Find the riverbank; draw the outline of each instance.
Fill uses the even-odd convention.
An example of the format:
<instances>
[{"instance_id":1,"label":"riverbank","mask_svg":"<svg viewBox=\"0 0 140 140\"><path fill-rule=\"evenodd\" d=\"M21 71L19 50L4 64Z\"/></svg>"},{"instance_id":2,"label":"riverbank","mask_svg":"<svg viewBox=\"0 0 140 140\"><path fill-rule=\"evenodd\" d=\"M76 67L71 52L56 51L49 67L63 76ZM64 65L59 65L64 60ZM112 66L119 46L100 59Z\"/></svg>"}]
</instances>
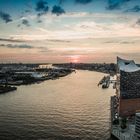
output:
<instances>
[{"instance_id":1,"label":"riverbank","mask_svg":"<svg viewBox=\"0 0 140 140\"><path fill-rule=\"evenodd\" d=\"M1 93L10 92L8 91L14 90L14 88L10 86L12 86L29 85L37 83L40 83L47 80L55 80L68 75L75 71L76 70L65 68L36 68L30 69L30 71L27 70L29 69L21 70L16 71L15 68L11 70L10 71L8 67L6 70L4 69L3 68L0 72L0 84L2 88L1 89ZM3 88L6 87L7 85L7 88Z\"/></svg>"},{"instance_id":2,"label":"riverbank","mask_svg":"<svg viewBox=\"0 0 140 140\"><path fill-rule=\"evenodd\" d=\"M6 93L12 91L17 90L17 87L9 86L0 86L0 94Z\"/></svg>"},{"instance_id":3,"label":"riverbank","mask_svg":"<svg viewBox=\"0 0 140 140\"><path fill-rule=\"evenodd\" d=\"M65 68L70 68L80 70L86 70L99 72L108 74L113 75L116 73L116 64L112 63L88 63L90 64L84 63L66 63L62 64L53 64L53 66Z\"/></svg>"}]
</instances>

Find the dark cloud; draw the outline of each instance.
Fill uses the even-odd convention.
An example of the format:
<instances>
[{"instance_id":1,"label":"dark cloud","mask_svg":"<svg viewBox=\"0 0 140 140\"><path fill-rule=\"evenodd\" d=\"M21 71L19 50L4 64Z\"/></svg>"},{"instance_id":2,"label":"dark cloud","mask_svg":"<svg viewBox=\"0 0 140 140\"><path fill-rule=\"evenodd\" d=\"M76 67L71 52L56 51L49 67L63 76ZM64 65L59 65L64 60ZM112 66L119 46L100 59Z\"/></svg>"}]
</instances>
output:
<instances>
[{"instance_id":1,"label":"dark cloud","mask_svg":"<svg viewBox=\"0 0 140 140\"><path fill-rule=\"evenodd\" d=\"M32 46L24 44L19 45L15 45L9 44L6 46L9 48L25 48L29 49L34 48Z\"/></svg>"},{"instance_id":2,"label":"dark cloud","mask_svg":"<svg viewBox=\"0 0 140 140\"><path fill-rule=\"evenodd\" d=\"M0 44L0 47L4 47L14 49L18 48L16 49L38 49L43 51L48 49L45 47L36 47L26 44Z\"/></svg>"},{"instance_id":3,"label":"dark cloud","mask_svg":"<svg viewBox=\"0 0 140 140\"><path fill-rule=\"evenodd\" d=\"M121 0L108 0L108 5L107 9L110 10L119 9L121 4Z\"/></svg>"},{"instance_id":4,"label":"dark cloud","mask_svg":"<svg viewBox=\"0 0 140 140\"><path fill-rule=\"evenodd\" d=\"M127 12L140 12L140 6L138 5L137 5L132 8L125 11Z\"/></svg>"},{"instance_id":5,"label":"dark cloud","mask_svg":"<svg viewBox=\"0 0 140 140\"><path fill-rule=\"evenodd\" d=\"M25 42L23 40L11 39L0 38L0 41L11 42Z\"/></svg>"},{"instance_id":6,"label":"dark cloud","mask_svg":"<svg viewBox=\"0 0 140 140\"><path fill-rule=\"evenodd\" d=\"M75 0L76 3L85 4L87 4L93 1L91 0Z\"/></svg>"},{"instance_id":7,"label":"dark cloud","mask_svg":"<svg viewBox=\"0 0 140 140\"><path fill-rule=\"evenodd\" d=\"M23 19L22 22L22 24L28 27L30 26L30 24L28 20L27 19Z\"/></svg>"},{"instance_id":8,"label":"dark cloud","mask_svg":"<svg viewBox=\"0 0 140 140\"><path fill-rule=\"evenodd\" d=\"M38 12L38 16L40 16L47 13L49 9L48 3L45 1L41 0L37 2L36 5L36 9L34 9Z\"/></svg>"},{"instance_id":9,"label":"dark cloud","mask_svg":"<svg viewBox=\"0 0 140 140\"><path fill-rule=\"evenodd\" d=\"M67 1L65 0L59 0L59 4L62 4Z\"/></svg>"},{"instance_id":10,"label":"dark cloud","mask_svg":"<svg viewBox=\"0 0 140 140\"><path fill-rule=\"evenodd\" d=\"M121 41L114 40L110 41L103 42L105 43L110 44L134 44L136 42L132 41Z\"/></svg>"},{"instance_id":11,"label":"dark cloud","mask_svg":"<svg viewBox=\"0 0 140 140\"><path fill-rule=\"evenodd\" d=\"M123 4L127 2L131 1L133 0L108 0L108 4L107 9L110 10L120 9Z\"/></svg>"},{"instance_id":12,"label":"dark cloud","mask_svg":"<svg viewBox=\"0 0 140 140\"><path fill-rule=\"evenodd\" d=\"M6 23L7 23L12 21L11 16L7 13L0 11L0 18Z\"/></svg>"},{"instance_id":13,"label":"dark cloud","mask_svg":"<svg viewBox=\"0 0 140 140\"><path fill-rule=\"evenodd\" d=\"M52 11L52 13L57 15L58 16L65 13L64 9L59 6L55 6L57 5L53 6Z\"/></svg>"},{"instance_id":14,"label":"dark cloud","mask_svg":"<svg viewBox=\"0 0 140 140\"><path fill-rule=\"evenodd\" d=\"M31 10L32 8L33 10L33 5L31 1L27 2L25 5L27 8Z\"/></svg>"},{"instance_id":15,"label":"dark cloud","mask_svg":"<svg viewBox=\"0 0 140 140\"><path fill-rule=\"evenodd\" d=\"M47 41L54 42L59 42L62 43L60 42L70 43L72 41L66 40L55 40L47 39Z\"/></svg>"},{"instance_id":16,"label":"dark cloud","mask_svg":"<svg viewBox=\"0 0 140 140\"><path fill-rule=\"evenodd\" d=\"M14 44L1 44L0 46L10 48L20 48L25 49L23 48L27 49L31 49L35 47L25 44L16 45Z\"/></svg>"},{"instance_id":17,"label":"dark cloud","mask_svg":"<svg viewBox=\"0 0 140 140\"><path fill-rule=\"evenodd\" d=\"M32 11L28 10L25 10L25 13L30 13Z\"/></svg>"},{"instance_id":18,"label":"dark cloud","mask_svg":"<svg viewBox=\"0 0 140 140\"><path fill-rule=\"evenodd\" d=\"M120 42L120 44L134 44L135 42L123 41L124 42Z\"/></svg>"},{"instance_id":19,"label":"dark cloud","mask_svg":"<svg viewBox=\"0 0 140 140\"><path fill-rule=\"evenodd\" d=\"M78 4L87 4L92 2L94 0L71 0L74 2ZM59 0L59 4L63 4L65 2L69 0Z\"/></svg>"}]
</instances>

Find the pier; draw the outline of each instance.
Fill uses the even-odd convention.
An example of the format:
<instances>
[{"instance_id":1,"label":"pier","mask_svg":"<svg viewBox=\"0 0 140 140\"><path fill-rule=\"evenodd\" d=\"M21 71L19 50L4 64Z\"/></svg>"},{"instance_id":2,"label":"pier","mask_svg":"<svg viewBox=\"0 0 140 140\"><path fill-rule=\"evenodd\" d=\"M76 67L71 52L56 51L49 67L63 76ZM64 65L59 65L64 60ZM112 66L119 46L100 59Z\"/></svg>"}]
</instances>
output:
<instances>
[{"instance_id":1,"label":"pier","mask_svg":"<svg viewBox=\"0 0 140 140\"><path fill-rule=\"evenodd\" d=\"M102 88L109 88L110 84L110 76L108 75L109 76L104 76L98 84L98 86L102 85Z\"/></svg>"}]
</instances>

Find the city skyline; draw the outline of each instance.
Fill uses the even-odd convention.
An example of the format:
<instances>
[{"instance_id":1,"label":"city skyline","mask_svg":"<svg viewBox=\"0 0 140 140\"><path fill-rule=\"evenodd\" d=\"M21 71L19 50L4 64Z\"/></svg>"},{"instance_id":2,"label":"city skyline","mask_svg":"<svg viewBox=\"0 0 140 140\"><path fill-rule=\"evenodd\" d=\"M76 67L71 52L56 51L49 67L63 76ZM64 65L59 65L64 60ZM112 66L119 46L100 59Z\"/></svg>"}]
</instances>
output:
<instances>
[{"instance_id":1,"label":"city skyline","mask_svg":"<svg viewBox=\"0 0 140 140\"><path fill-rule=\"evenodd\" d=\"M139 55L140 49L139 47L140 43L140 19L139 15L140 11L140 0L97 0L74 0L70 1L66 0L28 0L22 1L14 0L10 0L6 1L2 0L0 2L0 61L3 62L30 62L28 63L37 62L55 63L72 62L88 62L86 63L95 62L115 62L117 55L126 58L135 59L137 63L140 63L140 59Z\"/></svg>"}]
</instances>

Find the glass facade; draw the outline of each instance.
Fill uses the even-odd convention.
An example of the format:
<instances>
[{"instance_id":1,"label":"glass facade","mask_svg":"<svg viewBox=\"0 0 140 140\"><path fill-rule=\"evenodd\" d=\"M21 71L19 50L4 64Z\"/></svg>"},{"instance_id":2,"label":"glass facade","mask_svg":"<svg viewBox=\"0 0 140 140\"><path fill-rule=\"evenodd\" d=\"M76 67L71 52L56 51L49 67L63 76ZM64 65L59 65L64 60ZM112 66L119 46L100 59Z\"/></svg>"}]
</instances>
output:
<instances>
[{"instance_id":1,"label":"glass facade","mask_svg":"<svg viewBox=\"0 0 140 140\"><path fill-rule=\"evenodd\" d=\"M140 98L140 71L130 72L120 71L120 97L123 99L131 99Z\"/></svg>"}]
</instances>

